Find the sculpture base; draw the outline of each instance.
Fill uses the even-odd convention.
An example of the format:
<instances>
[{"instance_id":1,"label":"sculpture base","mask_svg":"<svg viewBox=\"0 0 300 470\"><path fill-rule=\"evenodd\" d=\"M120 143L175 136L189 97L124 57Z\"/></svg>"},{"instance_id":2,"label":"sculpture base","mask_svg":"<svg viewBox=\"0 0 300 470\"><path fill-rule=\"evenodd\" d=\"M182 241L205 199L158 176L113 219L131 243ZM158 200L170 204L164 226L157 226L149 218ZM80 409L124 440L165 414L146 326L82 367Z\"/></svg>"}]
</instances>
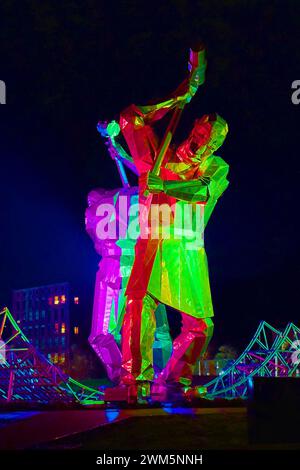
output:
<instances>
[{"instance_id":1,"label":"sculpture base","mask_svg":"<svg viewBox=\"0 0 300 470\"><path fill-rule=\"evenodd\" d=\"M131 385L120 385L111 388L109 387L104 389L104 399L105 403L118 402L125 402L129 404L147 404L151 405L167 403L188 404L195 400L205 398L207 391L204 386L194 386L189 388L185 387L178 383L163 384L154 382L138 382Z\"/></svg>"}]
</instances>

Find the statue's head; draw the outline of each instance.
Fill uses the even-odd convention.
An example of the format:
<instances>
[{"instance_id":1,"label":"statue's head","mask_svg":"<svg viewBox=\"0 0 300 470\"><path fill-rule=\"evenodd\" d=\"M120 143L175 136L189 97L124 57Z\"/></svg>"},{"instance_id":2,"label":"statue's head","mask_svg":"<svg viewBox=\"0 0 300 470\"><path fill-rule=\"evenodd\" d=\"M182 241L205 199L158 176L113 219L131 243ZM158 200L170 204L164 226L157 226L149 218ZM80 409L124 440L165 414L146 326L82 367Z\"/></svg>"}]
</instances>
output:
<instances>
[{"instance_id":1,"label":"statue's head","mask_svg":"<svg viewBox=\"0 0 300 470\"><path fill-rule=\"evenodd\" d=\"M223 143L226 137L228 130L228 126L225 120L216 114L208 114L210 115L205 115L201 118L196 120L193 128L187 140L184 141L178 148L176 153L180 160L185 162L196 163L203 161L203 159L213 154Z\"/></svg>"}]
</instances>

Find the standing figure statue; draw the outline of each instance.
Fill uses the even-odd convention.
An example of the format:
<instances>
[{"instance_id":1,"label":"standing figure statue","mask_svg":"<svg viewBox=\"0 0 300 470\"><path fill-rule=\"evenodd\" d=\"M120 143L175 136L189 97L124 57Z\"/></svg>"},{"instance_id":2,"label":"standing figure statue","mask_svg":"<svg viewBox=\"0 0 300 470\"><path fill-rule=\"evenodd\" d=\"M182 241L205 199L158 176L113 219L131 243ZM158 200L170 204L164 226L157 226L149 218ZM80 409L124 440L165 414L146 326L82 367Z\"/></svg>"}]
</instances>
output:
<instances>
[{"instance_id":1,"label":"standing figure statue","mask_svg":"<svg viewBox=\"0 0 300 470\"><path fill-rule=\"evenodd\" d=\"M143 106L131 105L121 112L119 124L130 151L131 156L139 174L140 234L135 249L135 259L126 291L126 309L122 331L122 377L118 388L120 393L126 394L128 401L135 401L139 394L139 390L148 383L148 391L152 382L151 396L153 400L163 401L172 389L183 396L196 390L191 387L193 367L197 359L204 354L213 332L213 311L206 254L202 236L197 238L198 242L192 244L189 236L177 236L176 220L186 205L190 208L192 222L197 224L197 218L201 213L205 227L219 198L228 186L227 176L229 168L223 159L213 154L224 142L228 129L226 122L218 114L207 114L196 120L192 130L186 140L177 147L170 145L182 109L191 99L204 81L206 63L203 50L190 53L189 76L170 97L155 104ZM182 327L179 336L174 340L172 354L165 367L154 381L152 348L156 322L154 312L159 302L177 309L181 313ZM153 207L169 206L171 214L169 224L157 218L155 234L152 227ZM164 138L161 143L155 131L155 123L172 110L173 114ZM166 237L166 224L169 232ZM111 390L107 390L107 398Z\"/></svg>"},{"instance_id":2,"label":"standing figure statue","mask_svg":"<svg viewBox=\"0 0 300 470\"><path fill-rule=\"evenodd\" d=\"M117 383L120 379L121 369L121 354L120 350L121 330L125 308L125 291L133 264L136 239L127 236L128 223L127 216L130 206L138 203L138 187L130 187L121 161L126 157L131 170L136 171L129 157L121 146L115 142L114 137L120 130L115 122L109 123L102 122L98 124L98 131L107 139L110 154L117 162L124 188L109 190L99 188L91 191L88 196L88 207L85 214L86 229L94 243L95 250L101 257L96 277L91 332L89 338L89 342L104 366L110 380ZM160 304L156 310L155 355L154 360L157 372L163 368L171 354L172 344L165 306ZM104 216L108 213L108 217Z\"/></svg>"}]
</instances>

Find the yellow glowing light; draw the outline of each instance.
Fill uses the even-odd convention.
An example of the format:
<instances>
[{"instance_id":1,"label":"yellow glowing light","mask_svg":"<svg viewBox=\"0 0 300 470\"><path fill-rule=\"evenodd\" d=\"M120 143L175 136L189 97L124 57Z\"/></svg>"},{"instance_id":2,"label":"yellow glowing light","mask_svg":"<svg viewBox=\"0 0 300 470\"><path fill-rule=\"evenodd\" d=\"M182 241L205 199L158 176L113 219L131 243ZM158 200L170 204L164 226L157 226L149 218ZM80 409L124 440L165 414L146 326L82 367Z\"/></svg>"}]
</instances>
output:
<instances>
[{"instance_id":1,"label":"yellow glowing light","mask_svg":"<svg viewBox=\"0 0 300 470\"><path fill-rule=\"evenodd\" d=\"M80 327L76 326L74 328L74 334L77 335L79 334L79 328Z\"/></svg>"},{"instance_id":2,"label":"yellow glowing light","mask_svg":"<svg viewBox=\"0 0 300 470\"><path fill-rule=\"evenodd\" d=\"M54 304L57 305L59 304L59 296L54 296Z\"/></svg>"},{"instance_id":3,"label":"yellow glowing light","mask_svg":"<svg viewBox=\"0 0 300 470\"><path fill-rule=\"evenodd\" d=\"M61 334L65 334L66 332L66 327L65 323L62 323L61 328Z\"/></svg>"},{"instance_id":4,"label":"yellow glowing light","mask_svg":"<svg viewBox=\"0 0 300 470\"><path fill-rule=\"evenodd\" d=\"M60 300L62 304L65 304L66 302L66 296L65 295L61 295L61 300Z\"/></svg>"}]
</instances>

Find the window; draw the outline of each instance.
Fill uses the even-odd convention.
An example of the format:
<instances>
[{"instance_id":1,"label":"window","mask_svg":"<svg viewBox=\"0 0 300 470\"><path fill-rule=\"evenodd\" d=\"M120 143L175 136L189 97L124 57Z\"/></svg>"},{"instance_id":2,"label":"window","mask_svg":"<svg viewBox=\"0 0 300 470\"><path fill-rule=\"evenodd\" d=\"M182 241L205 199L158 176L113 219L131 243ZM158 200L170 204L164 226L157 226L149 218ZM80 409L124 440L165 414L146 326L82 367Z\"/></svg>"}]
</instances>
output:
<instances>
[{"instance_id":1,"label":"window","mask_svg":"<svg viewBox=\"0 0 300 470\"><path fill-rule=\"evenodd\" d=\"M61 334L65 334L66 332L66 327L65 323L62 323L61 328Z\"/></svg>"},{"instance_id":2,"label":"window","mask_svg":"<svg viewBox=\"0 0 300 470\"><path fill-rule=\"evenodd\" d=\"M61 295L60 302L61 300L61 304L65 304L66 302L66 296L65 295Z\"/></svg>"},{"instance_id":3,"label":"window","mask_svg":"<svg viewBox=\"0 0 300 470\"><path fill-rule=\"evenodd\" d=\"M54 305L58 305L59 303L59 296L54 296Z\"/></svg>"},{"instance_id":4,"label":"window","mask_svg":"<svg viewBox=\"0 0 300 470\"><path fill-rule=\"evenodd\" d=\"M74 326L74 334L77 335L79 334L79 327L78 326Z\"/></svg>"},{"instance_id":5,"label":"window","mask_svg":"<svg viewBox=\"0 0 300 470\"><path fill-rule=\"evenodd\" d=\"M79 303L79 297L74 297L74 304L78 305Z\"/></svg>"},{"instance_id":6,"label":"window","mask_svg":"<svg viewBox=\"0 0 300 470\"><path fill-rule=\"evenodd\" d=\"M53 299L54 298L50 297L48 299L48 304L51 305L53 304Z\"/></svg>"}]
</instances>

